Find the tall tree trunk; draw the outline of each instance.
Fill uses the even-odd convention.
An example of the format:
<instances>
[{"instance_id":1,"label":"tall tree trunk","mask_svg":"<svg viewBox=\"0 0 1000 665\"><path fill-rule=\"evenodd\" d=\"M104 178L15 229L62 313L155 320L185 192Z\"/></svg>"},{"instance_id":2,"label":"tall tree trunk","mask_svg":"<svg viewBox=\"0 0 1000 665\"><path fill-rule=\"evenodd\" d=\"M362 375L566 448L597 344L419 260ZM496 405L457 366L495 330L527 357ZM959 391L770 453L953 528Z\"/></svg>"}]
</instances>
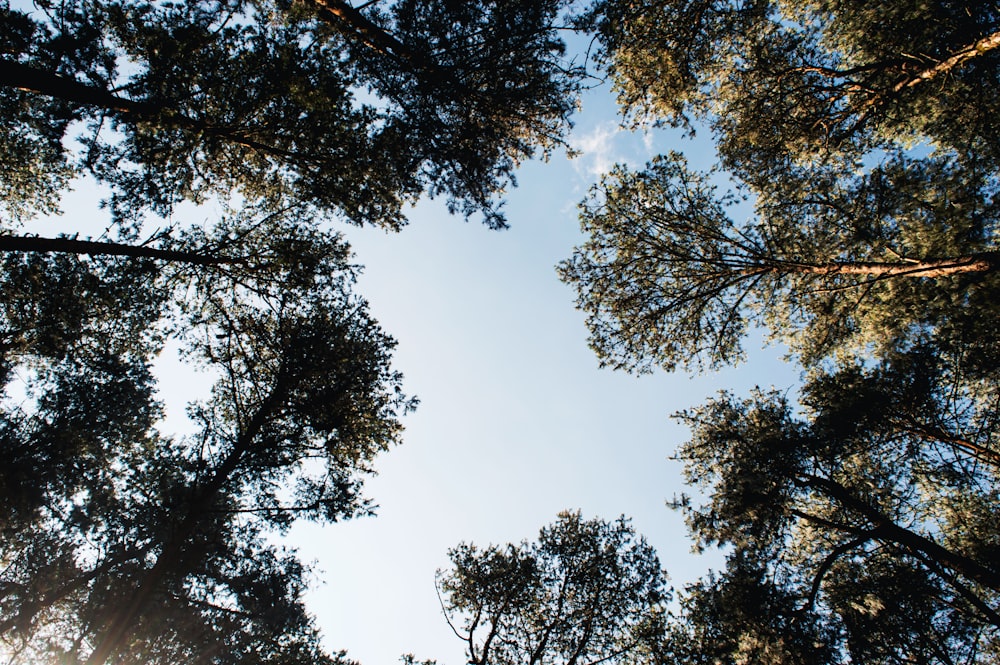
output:
<instances>
[{"instance_id":1,"label":"tall tree trunk","mask_svg":"<svg viewBox=\"0 0 1000 665\"><path fill-rule=\"evenodd\" d=\"M856 496L844 486L830 479L809 474L801 480L801 484L818 491L848 509L858 513L872 524L879 540L895 543L904 549L930 558L942 566L995 591L1000 591L1000 572L960 553L948 549L932 540L900 526L877 508Z\"/></svg>"},{"instance_id":2,"label":"tall tree trunk","mask_svg":"<svg viewBox=\"0 0 1000 665\"><path fill-rule=\"evenodd\" d=\"M900 82L894 87L893 92L898 92L906 88L913 87L947 73L963 63L1000 47L1000 31L991 34L969 45L933 66L923 70L912 76Z\"/></svg>"},{"instance_id":3,"label":"tall tree trunk","mask_svg":"<svg viewBox=\"0 0 1000 665\"><path fill-rule=\"evenodd\" d=\"M107 110L128 114L155 115L164 112L164 107L134 101L119 97L103 89L85 84L70 78L52 73L21 63L0 58L0 84L33 93L40 94L80 105L101 107Z\"/></svg>"},{"instance_id":4,"label":"tall tree trunk","mask_svg":"<svg viewBox=\"0 0 1000 665\"><path fill-rule=\"evenodd\" d=\"M860 105L856 112L859 117L852 127L851 132L859 128L866 122L872 110L886 103L905 90L947 74L963 63L1000 47L1000 32L995 32L959 50L949 57L929 67L904 76L890 89L885 89L871 92L869 97ZM863 93L867 89L863 86L852 86L853 91Z\"/></svg>"},{"instance_id":5,"label":"tall tree trunk","mask_svg":"<svg viewBox=\"0 0 1000 665\"><path fill-rule=\"evenodd\" d=\"M765 274L811 274L827 276L832 275L854 275L883 277L935 278L967 273L986 273L1000 270L1000 252L992 251L945 259L931 259L908 262L846 262L835 261L823 263L806 263L778 260L763 260L759 264L744 268L741 272L746 276Z\"/></svg>"},{"instance_id":6,"label":"tall tree trunk","mask_svg":"<svg viewBox=\"0 0 1000 665\"><path fill-rule=\"evenodd\" d=\"M133 258L149 258L162 261L184 263L193 265L210 266L245 263L247 259L220 255L203 254L196 252L164 249L153 247L129 245L111 242L101 242L68 238L46 238L26 236L0 236L0 252L11 252L64 253L94 256L123 256Z\"/></svg>"},{"instance_id":7,"label":"tall tree trunk","mask_svg":"<svg viewBox=\"0 0 1000 665\"><path fill-rule=\"evenodd\" d=\"M320 10L319 17L341 32L359 41L376 52L392 58L423 81L432 85L443 86L469 94L469 87L451 72L439 66L424 53L414 50L402 42L396 37L371 21L357 9L344 0L311 0Z\"/></svg>"},{"instance_id":8,"label":"tall tree trunk","mask_svg":"<svg viewBox=\"0 0 1000 665\"><path fill-rule=\"evenodd\" d=\"M164 545L153 566L146 571L128 599L113 615L106 630L87 660L85 665L102 665L115 656L130 631L172 566L187 544L187 538L219 492L228 484L247 453L256 442L257 437L270 417L280 405L286 393L285 382L280 379L240 433L231 450L206 483L194 488L192 502L184 517L172 531L172 536Z\"/></svg>"},{"instance_id":9,"label":"tall tree trunk","mask_svg":"<svg viewBox=\"0 0 1000 665\"><path fill-rule=\"evenodd\" d=\"M312 0L322 10L320 14L322 19L345 32L353 33L365 45L380 53L391 56L399 60L413 65L425 58L415 54L398 40L364 16L361 12L343 0Z\"/></svg>"}]
</instances>

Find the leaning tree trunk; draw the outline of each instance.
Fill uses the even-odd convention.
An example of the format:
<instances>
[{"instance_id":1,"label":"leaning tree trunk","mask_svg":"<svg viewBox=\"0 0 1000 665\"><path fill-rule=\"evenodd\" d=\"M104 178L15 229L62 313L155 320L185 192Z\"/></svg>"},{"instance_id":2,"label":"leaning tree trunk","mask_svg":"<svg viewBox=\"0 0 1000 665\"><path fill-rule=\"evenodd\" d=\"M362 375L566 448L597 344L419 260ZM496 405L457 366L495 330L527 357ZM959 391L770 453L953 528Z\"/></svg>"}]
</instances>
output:
<instances>
[{"instance_id":1,"label":"leaning tree trunk","mask_svg":"<svg viewBox=\"0 0 1000 665\"><path fill-rule=\"evenodd\" d=\"M763 274L810 274L826 276L833 275L856 275L880 278L892 277L935 278L967 273L987 273L1000 270L1000 252L991 251L950 258L900 262L867 262L835 261L823 263L810 263L776 260L745 268L742 272L747 276Z\"/></svg>"},{"instance_id":2,"label":"leaning tree trunk","mask_svg":"<svg viewBox=\"0 0 1000 665\"><path fill-rule=\"evenodd\" d=\"M165 249L146 246L84 240L73 238L46 238L30 236L0 236L0 252L45 253L63 253L93 256L122 256L132 258L148 258L162 261L204 266L228 265L246 263L244 258L199 253L190 251Z\"/></svg>"},{"instance_id":3,"label":"leaning tree trunk","mask_svg":"<svg viewBox=\"0 0 1000 665\"><path fill-rule=\"evenodd\" d=\"M153 566L144 573L127 600L114 612L107 628L99 639L85 665L102 665L115 657L121 648L137 620L159 588L161 583L188 543L187 535L193 531L199 520L225 486L230 483L235 472L247 454L257 442L257 437L278 408L287 393L285 382L280 381L263 401L234 443L233 448L214 471L212 477L198 488L184 517L173 531L173 535L163 546Z\"/></svg>"}]
</instances>

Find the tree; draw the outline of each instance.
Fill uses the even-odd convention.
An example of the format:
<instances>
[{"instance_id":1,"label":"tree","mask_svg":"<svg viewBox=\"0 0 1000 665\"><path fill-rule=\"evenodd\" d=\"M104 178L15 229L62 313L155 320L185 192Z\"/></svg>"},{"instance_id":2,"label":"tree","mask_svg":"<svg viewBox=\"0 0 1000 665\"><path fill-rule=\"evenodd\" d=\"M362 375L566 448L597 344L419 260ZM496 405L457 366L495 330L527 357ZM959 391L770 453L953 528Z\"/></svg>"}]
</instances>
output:
<instances>
[{"instance_id":1,"label":"tree","mask_svg":"<svg viewBox=\"0 0 1000 665\"><path fill-rule=\"evenodd\" d=\"M678 501L700 548L718 544L728 550L726 571L691 587L684 597L680 634L697 640L691 650L725 655L727 663L749 645L760 648L754 662L993 662L1000 625L1000 570L997 566L997 482L1000 471L997 443L995 390L990 404L953 393L946 363L935 363L925 348L895 360L889 368L845 367L834 373L815 377L803 389L804 414L798 416L781 394L759 392L743 401L726 394L681 417L692 427L692 437L678 452L690 481L706 491L707 502L697 507L686 497ZM777 602L755 615L750 585ZM798 655L768 660L763 645L779 643ZM808 644L819 635L829 652L821 659L809 655Z\"/></svg>"},{"instance_id":2,"label":"tree","mask_svg":"<svg viewBox=\"0 0 1000 665\"><path fill-rule=\"evenodd\" d=\"M613 75L623 108L642 116L690 127L691 120L705 120L717 135L720 153L726 166L746 178L776 162L850 157L878 148L890 148L902 141L930 141L941 148L967 154L978 153L995 171L997 164L996 83L1000 41L1000 14L996 3L943 0L921 3L891 2L875 6L855 0L776 2L765 0L732 3L727 0L597 0L592 6L584 25L596 30L603 45L600 59Z\"/></svg>"},{"instance_id":3,"label":"tree","mask_svg":"<svg viewBox=\"0 0 1000 665\"><path fill-rule=\"evenodd\" d=\"M984 663L996 660L1000 573L996 564L998 368L996 333L998 152L997 147L998 8L995 3L752 2L598 0L583 22L599 34L602 64L611 72L625 110L634 120L711 130L718 150L718 166L708 173L693 172L679 154L663 155L638 170L619 167L594 188L580 210L586 240L560 268L587 314L592 343L603 363L632 370L716 367L742 358L741 340L752 325L767 328L807 370L798 407L784 394L759 391L743 401L728 394L682 416L693 436L677 453L706 500L678 499L698 547L722 546L726 567L684 591L661 650L670 663Z\"/></svg>"},{"instance_id":4,"label":"tree","mask_svg":"<svg viewBox=\"0 0 1000 665\"><path fill-rule=\"evenodd\" d=\"M454 568L437 574L444 613L453 630L466 644L470 662L478 665L514 663L564 663L568 665L655 662L668 594L665 588L666 578L651 547L635 534L625 517L612 522L582 519L580 513L563 512L555 523L541 530L537 542L482 549L463 543L448 553Z\"/></svg>"},{"instance_id":5,"label":"tree","mask_svg":"<svg viewBox=\"0 0 1000 665\"><path fill-rule=\"evenodd\" d=\"M604 364L631 369L725 364L742 358L741 340L750 324L765 327L809 366L832 355L884 354L899 345L930 337L946 352L947 348L992 355L992 330L999 314L995 307L1000 257L993 242L998 219L994 175L967 170L950 158L894 159L857 176L845 176L836 168L805 167L789 171L766 192L753 190L757 217L742 223L732 219L741 198L733 192L719 194L710 174L691 172L682 156L674 153L656 159L639 173L619 166L592 190L580 213L587 239L559 269L562 279L577 287L579 307L587 312L592 344Z\"/></svg>"},{"instance_id":6,"label":"tree","mask_svg":"<svg viewBox=\"0 0 1000 665\"><path fill-rule=\"evenodd\" d=\"M3 6L5 33L0 48L0 111L5 119L3 197L7 213L21 218L38 209L52 209L69 178L86 173L111 188L111 210L128 221L147 211L165 215L179 202L235 191L255 203L287 204L290 198L356 222L397 227L403 223L402 205L425 192L448 196L451 207L468 215L479 210L493 227L505 224L495 198L510 180L513 167L522 159L558 144L572 108L578 71L560 61L563 46L554 33L562 1L368 3L363 10L338 0L301 3L232 1L172 3L81 0L24 11ZM79 152L63 145L81 130Z\"/></svg>"},{"instance_id":7,"label":"tree","mask_svg":"<svg viewBox=\"0 0 1000 665\"><path fill-rule=\"evenodd\" d=\"M266 234L272 252L265 273L196 269L184 264L145 265L144 277L111 291L100 270L116 260L133 267L138 261L105 256L89 261L67 255L20 255L23 273L6 272L16 287L58 286L50 297L59 303L68 277L95 287L79 294L79 313L52 312L41 297L25 297L27 330L6 358L26 381L27 401L3 413L2 526L0 596L0 637L14 662L316 662L347 663L343 656L325 656L301 599L307 571L292 553L268 542L267 535L284 532L296 519L335 521L371 511L359 489L374 456L399 440L401 415L414 404L400 392L401 377L388 367L392 342L368 316L365 303L350 293L353 276L347 248L336 235L307 230L293 220L270 220ZM150 362L162 344L164 326L185 341L188 356L217 375L211 398L190 408L198 432L184 437L167 437L158 430ZM254 233L230 219L221 237L238 236L251 247ZM114 311L132 315L119 320L99 310L114 297ZM167 292L144 308L138 298Z\"/></svg>"},{"instance_id":8,"label":"tree","mask_svg":"<svg viewBox=\"0 0 1000 665\"><path fill-rule=\"evenodd\" d=\"M687 586L678 596L680 610L672 615L663 641L661 662L707 665L724 663L785 664L825 664L837 662L837 636L816 613L802 610L800 599L769 575L769 571L732 555L727 560L727 568L721 573L711 573L703 579Z\"/></svg>"},{"instance_id":9,"label":"tree","mask_svg":"<svg viewBox=\"0 0 1000 665\"><path fill-rule=\"evenodd\" d=\"M678 155L661 156L636 173L621 167L596 186L582 208L582 225L589 238L562 267L563 279L577 287L579 307L587 311L592 343L604 363L631 369L725 364L741 358L740 340L748 325L764 325L808 366L841 354L882 353L928 334L943 345L990 344L980 332L993 329L995 285L997 160L995 139L998 11L992 3L884 3L877 8L854 2L624 2L596 1L583 24L596 29L604 46L600 58L615 79L625 109L661 123L706 123L715 135L721 170L733 179L732 191L718 192L721 173L693 173ZM748 198L756 209L747 222L735 204Z\"/></svg>"},{"instance_id":10,"label":"tree","mask_svg":"<svg viewBox=\"0 0 1000 665\"><path fill-rule=\"evenodd\" d=\"M0 415L4 467L0 470L0 638L12 662L347 662L343 655L325 655L300 597L308 572L293 554L269 542L298 519L340 520L371 511L360 487L375 455L399 440L401 415L413 406L388 363L392 343L350 291L355 272L347 245L324 226L332 218L396 229L405 222L404 206L425 194L445 197L452 212L482 214L488 226L504 226L500 197L519 161L560 145L580 75L555 35L565 2L377 2L354 6L340 0L167 2L77 1L0 7L0 216L0 374L8 397ZM151 365L168 337L180 343L186 359L218 378L211 399L189 407L198 433L174 437L161 432ZM36 216L58 211L61 192L84 179L106 189L109 220L104 235L82 239L73 227L57 237L38 237L22 227ZM220 218L202 226L176 220L180 204L209 202L223 211Z\"/></svg>"}]
</instances>

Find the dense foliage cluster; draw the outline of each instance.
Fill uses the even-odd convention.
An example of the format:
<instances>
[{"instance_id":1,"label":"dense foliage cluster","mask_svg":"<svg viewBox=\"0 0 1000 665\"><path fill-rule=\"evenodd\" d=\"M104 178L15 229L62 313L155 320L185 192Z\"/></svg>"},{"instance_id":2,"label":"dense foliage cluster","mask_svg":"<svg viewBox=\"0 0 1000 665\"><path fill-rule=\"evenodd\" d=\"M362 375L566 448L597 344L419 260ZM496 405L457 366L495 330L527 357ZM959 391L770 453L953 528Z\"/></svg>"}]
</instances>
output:
<instances>
[{"instance_id":1,"label":"dense foliage cluster","mask_svg":"<svg viewBox=\"0 0 1000 665\"><path fill-rule=\"evenodd\" d=\"M567 126L580 73L566 63L556 29L564 1L381 2L233 0L1 2L0 22L0 373L6 396L0 407L0 651L5 663L346 663L345 656L325 653L301 598L309 571L275 539L299 519L333 522L371 511L360 489L376 455L399 441L402 415L414 405L389 363L393 344L352 291L357 268L343 239L328 229L332 220L394 228L405 224L404 207L423 195L444 197L453 211L504 226L501 197L520 161L558 145ZM189 405L192 433L166 434L152 366L169 341L212 387L210 398ZM69 215L62 235L39 238L36 219L58 212L62 193L83 181L105 193L104 208L84 213L104 232L80 229ZM198 226L187 215L202 202L214 217Z\"/></svg>"},{"instance_id":2,"label":"dense foliage cluster","mask_svg":"<svg viewBox=\"0 0 1000 665\"><path fill-rule=\"evenodd\" d=\"M62 254L11 255L5 261L5 382L25 397L5 401L0 428L3 438L0 492L3 571L0 628L8 654L20 662L302 662L326 662L300 597L305 582L303 565L268 538L300 518L337 521L369 510L359 488L375 455L398 440L401 416L411 405L389 363L393 343L367 314L365 303L352 294L347 248L334 236L303 237L293 222L284 238L271 237L272 247L288 252L264 271L207 271L106 256L86 260ZM211 397L189 408L196 431L182 437L163 434L151 366L167 332L182 341L189 359L210 369Z\"/></svg>"},{"instance_id":3,"label":"dense foliage cluster","mask_svg":"<svg viewBox=\"0 0 1000 665\"><path fill-rule=\"evenodd\" d=\"M669 599L665 575L652 548L632 528L624 517L612 522L585 520L577 513L561 513L555 523L541 530L538 541L483 549L462 543L450 552L453 569L438 574L444 612L453 630L466 642L470 663L477 665L617 663L633 663L656 654L663 629L664 606Z\"/></svg>"},{"instance_id":4,"label":"dense foliage cluster","mask_svg":"<svg viewBox=\"0 0 1000 665\"><path fill-rule=\"evenodd\" d=\"M763 391L742 399L727 393L682 416L693 435L676 453L705 503L682 496L677 502L699 547L722 546L726 568L685 589L663 640L667 663L994 663L1000 634L1000 380L1000 309L998 82L1000 71L1000 6L993 2L882 2L770 0L597 0L583 21L602 41L601 58L632 121L709 129L718 147L718 164L711 172L696 172L679 153L664 154L638 170L619 166L596 186L580 209L586 240L559 268L588 317L592 345L604 364L629 370L718 367L742 359L741 341L751 327L764 328L803 366L805 379L797 406L786 395Z\"/></svg>"},{"instance_id":5,"label":"dense foliage cluster","mask_svg":"<svg viewBox=\"0 0 1000 665\"><path fill-rule=\"evenodd\" d=\"M132 220L146 211L166 214L180 201L237 193L246 199L279 207L296 202L364 224L402 225L402 206L425 192L447 196L453 207L469 214L479 211L492 226L504 224L497 200L518 161L558 143L571 108L576 75L560 63L562 47L552 31L562 1L375 3L365 13L340 0L313 0L298 3L242 0L163 2L83 0L19 9L4 3L0 67L4 210L14 219L54 205L69 178L85 173L111 188L110 209L117 219Z\"/></svg>"}]
</instances>

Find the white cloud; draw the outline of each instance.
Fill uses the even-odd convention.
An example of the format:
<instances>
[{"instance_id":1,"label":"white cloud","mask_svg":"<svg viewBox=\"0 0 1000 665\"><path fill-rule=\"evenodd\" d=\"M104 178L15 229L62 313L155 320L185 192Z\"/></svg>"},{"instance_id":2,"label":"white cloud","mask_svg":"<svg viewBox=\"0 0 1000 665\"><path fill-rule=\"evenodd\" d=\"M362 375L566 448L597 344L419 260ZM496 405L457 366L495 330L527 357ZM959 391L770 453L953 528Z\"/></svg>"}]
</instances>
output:
<instances>
[{"instance_id":1,"label":"white cloud","mask_svg":"<svg viewBox=\"0 0 1000 665\"><path fill-rule=\"evenodd\" d=\"M652 131L648 130L643 131L642 138L643 144L646 150L647 156L651 156L655 153L654 138Z\"/></svg>"},{"instance_id":2,"label":"white cloud","mask_svg":"<svg viewBox=\"0 0 1000 665\"><path fill-rule=\"evenodd\" d=\"M574 166L578 172L592 179L596 179L611 170L615 163L624 160L617 150L616 139L623 131L616 122L606 122L596 126L590 131L578 136L574 134L570 141L572 148L580 153L575 162Z\"/></svg>"}]
</instances>

